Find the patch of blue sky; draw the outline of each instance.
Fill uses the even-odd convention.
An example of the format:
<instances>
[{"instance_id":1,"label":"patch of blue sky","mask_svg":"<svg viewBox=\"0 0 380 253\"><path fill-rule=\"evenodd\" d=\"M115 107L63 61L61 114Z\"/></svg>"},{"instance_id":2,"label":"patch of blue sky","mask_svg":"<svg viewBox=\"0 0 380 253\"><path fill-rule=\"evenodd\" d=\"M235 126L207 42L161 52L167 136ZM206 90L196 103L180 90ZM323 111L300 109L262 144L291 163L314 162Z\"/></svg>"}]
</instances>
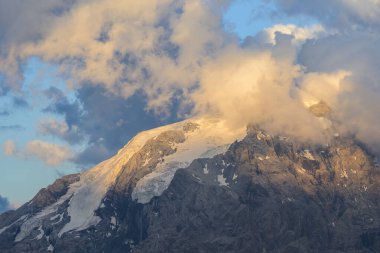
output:
<instances>
[{"instance_id":1,"label":"patch of blue sky","mask_svg":"<svg viewBox=\"0 0 380 253\"><path fill-rule=\"evenodd\" d=\"M61 120L63 119L54 114L43 112L43 110L49 104L49 100L44 96L43 91L52 86L56 87L64 91L69 99L74 99L76 94L66 88L65 81L60 75L57 67L53 65L43 62L39 59L34 57L29 59L23 67L23 73L24 81L22 90L16 94L10 94L0 98L0 109L9 111L10 115L0 117L1 125L6 126L19 125L23 129L15 130L4 130L0 131L0 142L1 144L10 139L16 143L17 148L23 148L27 142L37 139L61 145L66 143L56 137L38 135L38 124L41 120L49 118L52 119ZM74 165L70 163L65 163L54 168L47 166L41 161L34 159L27 159L21 155L6 157L3 152L0 152L1 167L0 188L0 194L9 198L11 202L23 203L31 199L41 187L45 187L52 182L62 174L75 173L79 171ZM31 105L27 108L21 107L13 107L12 95L16 95L26 100Z\"/></svg>"},{"instance_id":2,"label":"patch of blue sky","mask_svg":"<svg viewBox=\"0 0 380 253\"><path fill-rule=\"evenodd\" d=\"M319 23L318 21L310 17L301 15L293 16L288 16L280 12L273 1L263 0L238 0L233 2L225 14L223 18L225 30L238 34L239 38L242 40L248 36L255 36L258 32L277 24L292 24L303 27L307 27Z\"/></svg>"},{"instance_id":3,"label":"patch of blue sky","mask_svg":"<svg viewBox=\"0 0 380 253\"><path fill-rule=\"evenodd\" d=\"M10 130L0 133L0 139L6 135L20 145L36 138L36 133L38 133L38 124L41 120L49 118L59 120L63 119L59 116L54 114L43 112L50 102L42 92L52 86L66 91L66 95L70 100L70 96L74 100L74 92L68 91L65 87L65 81L60 76L57 68L54 66L43 62L37 58L30 58L23 67L23 75L24 79L23 88L19 95L29 103L30 107L26 108L17 108L12 106L12 98L8 96L1 101L0 107L11 111L10 115L6 117L2 117L2 125L20 125L23 130L17 131L17 135L8 136L12 133ZM39 139L56 143L57 144L65 144L60 140L50 136L37 136Z\"/></svg>"}]
</instances>

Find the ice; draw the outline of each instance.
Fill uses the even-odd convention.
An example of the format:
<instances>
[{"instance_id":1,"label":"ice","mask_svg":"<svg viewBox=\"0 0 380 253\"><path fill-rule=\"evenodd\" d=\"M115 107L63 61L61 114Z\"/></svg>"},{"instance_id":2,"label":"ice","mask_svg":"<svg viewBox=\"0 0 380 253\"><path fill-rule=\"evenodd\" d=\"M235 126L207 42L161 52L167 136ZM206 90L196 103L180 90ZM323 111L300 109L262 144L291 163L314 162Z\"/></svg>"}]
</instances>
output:
<instances>
[{"instance_id":1,"label":"ice","mask_svg":"<svg viewBox=\"0 0 380 253\"><path fill-rule=\"evenodd\" d=\"M210 158L216 155L224 153L228 150L229 145L235 141L243 138L246 133L244 128L237 130L233 130L228 127L225 121L213 118L202 118L198 119L193 119L189 121L200 125L195 131L186 133L186 142L176 145L177 152L164 158L165 162L158 164L154 171L152 173L148 174L138 181L132 193L132 198L143 204L147 203L155 196L160 196L164 190L166 190L173 178L175 173L178 169L187 167L194 159L201 158Z\"/></svg>"},{"instance_id":2,"label":"ice","mask_svg":"<svg viewBox=\"0 0 380 253\"><path fill-rule=\"evenodd\" d=\"M69 222L59 231L58 236L60 237L65 233L71 231L79 231L84 230L93 225L97 225L102 219L95 215L95 210L102 206L102 201L108 189L112 186L123 167L135 153L139 151L145 144L150 139L157 137L160 133L170 130L182 130L185 123L192 122L201 126L192 132L186 132L186 142L178 144L173 144L176 149L176 153L165 157L165 161L157 165L153 172L140 179L132 193L132 197L142 203L148 203L153 196L159 196L167 188L175 174L177 169L187 167L194 159L203 157L208 158L226 152L230 144L237 140L242 139L245 135L245 128L231 130L223 120L212 118L195 118L186 121L142 132L135 137L126 145L113 157L103 162L89 170L81 174L79 181L71 184L66 194L60 198L57 202L45 208L41 211L28 219L24 220L16 237L14 242L19 242L29 235L33 230L42 226L42 221L47 219L56 220L59 216L59 221L55 222L62 222L64 214L56 214L59 208L64 202L68 201L67 213L70 218ZM10 226L0 229L0 234L8 228ZM145 165L149 164L149 160L145 160Z\"/></svg>"},{"instance_id":3,"label":"ice","mask_svg":"<svg viewBox=\"0 0 380 253\"><path fill-rule=\"evenodd\" d=\"M70 218L70 222L65 225L59 233L59 237L63 235L66 232L74 230L78 231L86 229L91 226L99 223L101 219L95 215L94 211L99 207L104 196L108 189L114 182L123 166L127 163L130 158L143 147L148 140L171 127L170 125L139 133L136 137L135 137L113 157L103 162L81 175L81 180L73 185L75 189L69 204L68 211Z\"/></svg>"}]
</instances>

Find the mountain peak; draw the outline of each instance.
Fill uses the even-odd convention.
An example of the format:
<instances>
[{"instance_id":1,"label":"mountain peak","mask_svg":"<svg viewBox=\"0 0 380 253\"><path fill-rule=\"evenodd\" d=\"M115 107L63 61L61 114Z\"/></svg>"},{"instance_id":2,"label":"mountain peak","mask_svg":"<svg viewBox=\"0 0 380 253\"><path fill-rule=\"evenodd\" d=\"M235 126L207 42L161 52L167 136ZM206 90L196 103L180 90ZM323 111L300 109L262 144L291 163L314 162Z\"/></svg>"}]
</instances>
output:
<instances>
[{"instance_id":1,"label":"mountain peak","mask_svg":"<svg viewBox=\"0 0 380 253\"><path fill-rule=\"evenodd\" d=\"M66 176L38 193L36 197L17 210L0 216L0 252L198 252L202 251L229 252L370 252L380 248L377 244L380 208L377 204L380 190L380 173L371 156L351 138L337 137L327 145L305 145L285 136L272 136L256 125L251 125L246 129L231 129L225 120L215 118L195 118L139 133L112 158L79 175ZM331 238L324 238L330 233Z\"/></svg>"}]
</instances>

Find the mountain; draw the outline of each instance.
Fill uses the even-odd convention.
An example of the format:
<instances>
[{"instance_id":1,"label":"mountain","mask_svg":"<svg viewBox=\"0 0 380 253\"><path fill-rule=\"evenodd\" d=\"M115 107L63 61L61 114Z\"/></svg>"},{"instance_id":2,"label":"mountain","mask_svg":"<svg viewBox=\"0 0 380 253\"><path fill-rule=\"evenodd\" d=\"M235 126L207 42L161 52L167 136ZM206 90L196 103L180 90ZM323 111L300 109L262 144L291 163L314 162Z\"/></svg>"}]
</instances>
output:
<instances>
[{"instance_id":1,"label":"mountain","mask_svg":"<svg viewBox=\"0 0 380 253\"><path fill-rule=\"evenodd\" d=\"M143 132L135 137L112 158L81 174L65 176L39 192L33 199L15 211L8 211L0 216L0 252L92 252L274 252L330 252L380 252L380 167L367 149L353 138L336 135L334 139L324 145L308 145L284 136L271 136L257 126L250 125L245 129L231 130L223 120L211 118L197 118ZM314 108L319 117L330 112L321 104Z\"/></svg>"}]
</instances>

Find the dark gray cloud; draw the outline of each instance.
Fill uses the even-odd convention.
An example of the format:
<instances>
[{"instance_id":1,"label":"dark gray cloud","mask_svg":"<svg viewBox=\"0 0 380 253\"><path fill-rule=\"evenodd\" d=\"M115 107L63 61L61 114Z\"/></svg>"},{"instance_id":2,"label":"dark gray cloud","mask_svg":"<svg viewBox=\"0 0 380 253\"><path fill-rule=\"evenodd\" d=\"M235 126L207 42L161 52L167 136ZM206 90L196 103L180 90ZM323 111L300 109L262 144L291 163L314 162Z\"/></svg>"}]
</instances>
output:
<instances>
[{"instance_id":1,"label":"dark gray cloud","mask_svg":"<svg viewBox=\"0 0 380 253\"><path fill-rule=\"evenodd\" d=\"M177 120L175 110L170 116L160 119L154 114L145 110L146 106L146 101L143 95L138 93L127 99L124 99L114 94L109 93L102 86L85 85L76 92L77 101L69 102L62 92L56 88L50 88L45 93L52 102L44 111L57 114L64 116L67 127L66 131L45 131L46 134L52 134L58 136L72 144L76 144L86 142L88 147L75 158L74 162L81 165L90 165L102 161L114 154L131 139L134 135L143 130L151 128ZM176 104L172 105L175 109Z\"/></svg>"},{"instance_id":2,"label":"dark gray cloud","mask_svg":"<svg viewBox=\"0 0 380 253\"><path fill-rule=\"evenodd\" d=\"M0 214L6 211L11 209L11 207L8 199L4 197L3 198L0 194Z\"/></svg>"}]
</instances>

